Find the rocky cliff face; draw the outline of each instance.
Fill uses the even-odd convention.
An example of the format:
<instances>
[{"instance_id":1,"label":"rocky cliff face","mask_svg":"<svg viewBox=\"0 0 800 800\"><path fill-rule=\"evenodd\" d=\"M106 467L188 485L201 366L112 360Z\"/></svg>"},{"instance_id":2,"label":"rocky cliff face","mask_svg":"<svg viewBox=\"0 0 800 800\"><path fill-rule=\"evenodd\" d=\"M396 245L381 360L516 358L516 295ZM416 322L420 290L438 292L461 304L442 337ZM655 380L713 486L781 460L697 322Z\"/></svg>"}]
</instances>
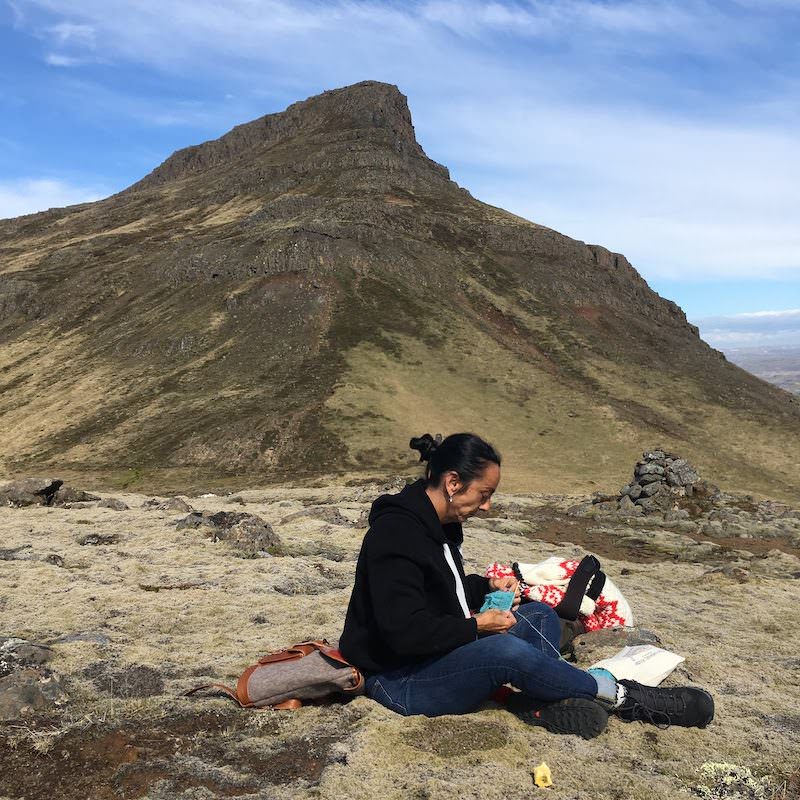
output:
<instances>
[{"instance_id":1,"label":"rocky cliff face","mask_svg":"<svg viewBox=\"0 0 800 800\"><path fill-rule=\"evenodd\" d=\"M623 256L572 239L479 202L450 180L446 169L427 158L417 142L406 100L394 86L366 82L311 98L237 128L219 139L180 151L131 188L100 202L0 222L0 411L2 472L11 473L55 466L120 482L164 482L178 486L214 479L264 481L310 476L324 471L379 472L409 463L404 444L412 433L474 429L493 439L506 456L508 480L550 490L586 474L586 453L602 452L610 489L620 484L632 456L654 437L741 488L787 494L799 487L791 456L800 445L800 409L790 396L736 368L702 342L677 305L656 295Z\"/></svg>"}]
</instances>

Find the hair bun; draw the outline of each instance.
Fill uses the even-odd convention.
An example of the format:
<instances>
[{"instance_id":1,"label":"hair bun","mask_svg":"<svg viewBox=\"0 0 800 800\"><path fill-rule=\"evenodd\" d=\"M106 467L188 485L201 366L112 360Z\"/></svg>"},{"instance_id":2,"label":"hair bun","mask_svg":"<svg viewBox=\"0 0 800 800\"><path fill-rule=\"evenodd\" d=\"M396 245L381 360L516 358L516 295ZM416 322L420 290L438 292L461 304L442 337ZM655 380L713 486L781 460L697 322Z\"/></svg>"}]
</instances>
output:
<instances>
[{"instance_id":1,"label":"hair bun","mask_svg":"<svg viewBox=\"0 0 800 800\"><path fill-rule=\"evenodd\" d=\"M437 434L435 438L428 433L418 437L412 437L409 444L410 448L420 451L420 461L425 462L429 461L436 449L441 443L443 439L442 434Z\"/></svg>"}]
</instances>

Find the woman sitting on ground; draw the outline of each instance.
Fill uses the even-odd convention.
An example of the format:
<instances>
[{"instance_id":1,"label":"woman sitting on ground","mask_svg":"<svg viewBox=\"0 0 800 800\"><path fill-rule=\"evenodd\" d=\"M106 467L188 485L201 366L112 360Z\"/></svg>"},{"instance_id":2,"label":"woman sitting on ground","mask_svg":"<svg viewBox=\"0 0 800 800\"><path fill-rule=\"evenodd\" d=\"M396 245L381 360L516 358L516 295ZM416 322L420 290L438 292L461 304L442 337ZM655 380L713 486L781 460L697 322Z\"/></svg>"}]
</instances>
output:
<instances>
[{"instance_id":1,"label":"woman sitting on ground","mask_svg":"<svg viewBox=\"0 0 800 800\"><path fill-rule=\"evenodd\" d=\"M500 455L486 442L471 433L453 434L439 444L428 435L411 443L428 463L424 478L404 488L399 494L382 496L374 502L369 518L370 527L362 544L340 647L345 658L365 674L367 695L400 714L433 716L473 712L506 683L520 689L507 700L507 707L529 724L540 725L556 733L574 733L590 739L604 731L610 712L624 719L703 728L713 719L714 705L709 693L694 687L650 688L629 680L616 681L607 673L590 674L559 658L560 623L552 608L539 602L520 603L515 579L464 575L461 555L462 523L479 510L487 511L500 479ZM488 610L478 613L486 594L495 590L517 591L512 611Z\"/></svg>"}]
</instances>

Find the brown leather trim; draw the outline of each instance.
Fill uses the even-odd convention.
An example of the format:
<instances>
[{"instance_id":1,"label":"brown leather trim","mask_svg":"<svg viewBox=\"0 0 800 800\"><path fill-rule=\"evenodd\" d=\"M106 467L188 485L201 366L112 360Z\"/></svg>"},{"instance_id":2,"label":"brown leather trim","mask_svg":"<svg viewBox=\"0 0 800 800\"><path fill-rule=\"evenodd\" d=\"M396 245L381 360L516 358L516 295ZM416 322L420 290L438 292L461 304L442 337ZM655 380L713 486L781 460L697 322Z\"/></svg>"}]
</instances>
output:
<instances>
[{"instance_id":1,"label":"brown leather trim","mask_svg":"<svg viewBox=\"0 0 800 800\"><path fill-rule=\"evenodd\" d=\"M225 685L216 683L212 683L210 684L200 685L183 693L183 696L190 696L201 690L213 688L227 695L241 705L241 703L237 694L233 689Z\"/></svg>"},{"instance_id":2,"label":"brown leather trim","mask_svg":"<svg viewBox=\"0 0 800 800\"><path fill-rule=\"evenodd\" d=\"M260 664L272 663L296 659L306 656L317 650L324 651L329 648L327 640L316 640L296 644L291 647L279 652L268 654L260 658L258 662Z\"/></svg>"},{"instance_id":3,"label":"brown leather trim","mask_svg":"<svg viewBox=\"0 0 800 800\"><path fill-rule=\"evenodd\" d=\"M252 702L247 692L247 684L250 676L260 665L260 661L259 663L249 666L242 674L237 682L236 693L238 701L242 706L247 706Z\"/></svg>"},{"instance_id":4,"label":"brown leather trim","mask_svg":"<svg viewBox=\"0 0 800 800\"><path fill-rule=\"evenodd\" d=\"M302 701L296 698L293 698L274 705L272 708L280 710L296 710L303 706Z\"/></svg>"},{"instance_id":5,"label":"brown leather trim","mask_svg":"<svg viewBox=\"0 0 800 800\"><path fill-rule=\"evenodd\" d=\"M351 665L351 670L353 674L354 686L343 690L347 692L352 692L359 691L363 687L364 681L364 677L362 673L356 668Z\"/></svg>"}]
</instances>

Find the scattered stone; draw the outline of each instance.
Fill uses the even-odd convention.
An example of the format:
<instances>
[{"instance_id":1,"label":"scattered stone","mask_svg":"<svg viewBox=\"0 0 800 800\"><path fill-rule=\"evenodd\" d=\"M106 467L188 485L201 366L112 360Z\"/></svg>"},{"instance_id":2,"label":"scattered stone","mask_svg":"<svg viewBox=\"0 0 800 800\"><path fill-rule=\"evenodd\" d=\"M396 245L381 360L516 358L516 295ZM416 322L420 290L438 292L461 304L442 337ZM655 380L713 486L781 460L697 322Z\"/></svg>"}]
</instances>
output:
<instances>
[{"instance_id":1,"label":"scattered stone","mask_svg":"<svg viewBox=\"0 0 800 800\"><path fill-rule=\"evenodd\" d=\"M226 503L233 504L237 504L242 506L246 505L244 500L240 495L236 495L230 497L226 499Z\"/></svg>"},{"instance_id":2,"label":"scattered stone","mask_svg":"<svg viewBox=\"0 0 800 800\"><path fill-rule=\"evenodd\" d=\"M58 567L63 568L65 565L65 560L58 554L53 553L47 555L44 559L45 562Z\"/></svg>"},{"instance_id":3,"label":"scattered stone","mask_svg":"<svg viewBox=\"0 0 800 800\"><path fill-rule=\"evenodd\" d=\"M49 644L65 644L79 642L86 642L101 645L106 645L110 644L110 638L101 632L93 631L87 631L85 632L78 632L66 634L62 634L55 638L49 641Z\"/></svg>"},{"instance_id":4,"label":"scattered stone","mask_svg":"<svg viewBox=\"0 0 800 800\"><path fill-rule=\"evenodd\" d=\"M13 637L0 640L0 677L3 677L21 668L32 666L40 666L48 662L53 657L52 649L47 645Z\"/></svg>"},{"instance_id":5,"label":"scattered stone","mask_svg":"<svg viewBox=\"0 0 800 800\"><path fill-rule=\"evenodd\" d=\"M14 722L29 716L49 710L61 705L68 699L61 679L49 670L27 667L0 678L0 722L5 723Z\"/></svg>"},{"instance_id":6,"label":"scattered stone","mask_svg":"<svg viewBox=\"0 0 800 800\"><path fill-rule=\"evenodd\" d=\"M120 541L120 536L115 533L106 534L94 533L88 533L79 536L75 539L78 545L85 546L111 545L116 544Z\"/></svg>"},{"instance_id":7,"label":"scattered stone","mask_svg":"<svg viewBox=\"0 0 800 800\"><path fill-rule=\"evenodd\" d=\"M281 539L267 522L255 515L243 512L221 511L216 513L202 512L192 512L177 522L175 527L179 530L204 528L213 541L225 541L246 557L270 556L270 550L282 547Z\"/></svg>"},{"instance_id":8,"label":"scattered stone","mask_svg":"<svg viewBox=\"0 0 800 800\"><path fill-rule=\"evenodd\" d=\"M142 504L142 508L149 509L153 509L163 511L170 511L186 513L194 511L192 507L180 497L171 497L163 501L157 498L152 498Z\"/></svg>"},{"instance_id":9,"label":"scattered stone","mask_svg":"<svg viewBox=\"0 0 800 800\"><path fill-rule=\"evenodd\" d=\"M619 511L620 515L638 515L644 513L641 507L636 505L629 495L624 495L620 501L619 506Z\"/></svg>"},{"instance_id":10,"label":"scattered stone","mask_svg":"<svg viewBox=\"0 0 800 800\"><path fill-rule=\"evenodd\" d=\"M118 511L122 511L129 510L129 506L121 500L116 498L107 498L102 500L98 503L98 507L107 508Z\"/></svg>"},{"instance_id":11,"label":"scattered stone","mask_svg":"<svg viewBox=\"0 0 800 800\"><path fill-rule=\"evenodd\" d=\"M216 533L213 540L223 540L247 556L256 557L262 554L269 555L269 549L280 545L280 540L269 524L254 515L247 519L241 520L230 527Z\"/></svg>"},{"instance_id":12,"label":"scattered stone","mask_svg":"<svg viewBox=\"0 0 800 800\"><path fill-rule=\"evenodd\" d=\"M32 552L26 552L28 551L32 551L32 546L28 544L16 547L0 549L0 561L29 560L36 560L36 558Z\"/></svg>"},{"instance_id":13,"label":"scattered stone","mask_svg":"<svg viewBox=\"0 0 800 800\"><path fill-rule=\"evenodd\" d=\"M251 618L251 622L255 624L267 624L269 621L267 617L263 614L260 613L255 615Z\"/></svg>"}]
</instances>

